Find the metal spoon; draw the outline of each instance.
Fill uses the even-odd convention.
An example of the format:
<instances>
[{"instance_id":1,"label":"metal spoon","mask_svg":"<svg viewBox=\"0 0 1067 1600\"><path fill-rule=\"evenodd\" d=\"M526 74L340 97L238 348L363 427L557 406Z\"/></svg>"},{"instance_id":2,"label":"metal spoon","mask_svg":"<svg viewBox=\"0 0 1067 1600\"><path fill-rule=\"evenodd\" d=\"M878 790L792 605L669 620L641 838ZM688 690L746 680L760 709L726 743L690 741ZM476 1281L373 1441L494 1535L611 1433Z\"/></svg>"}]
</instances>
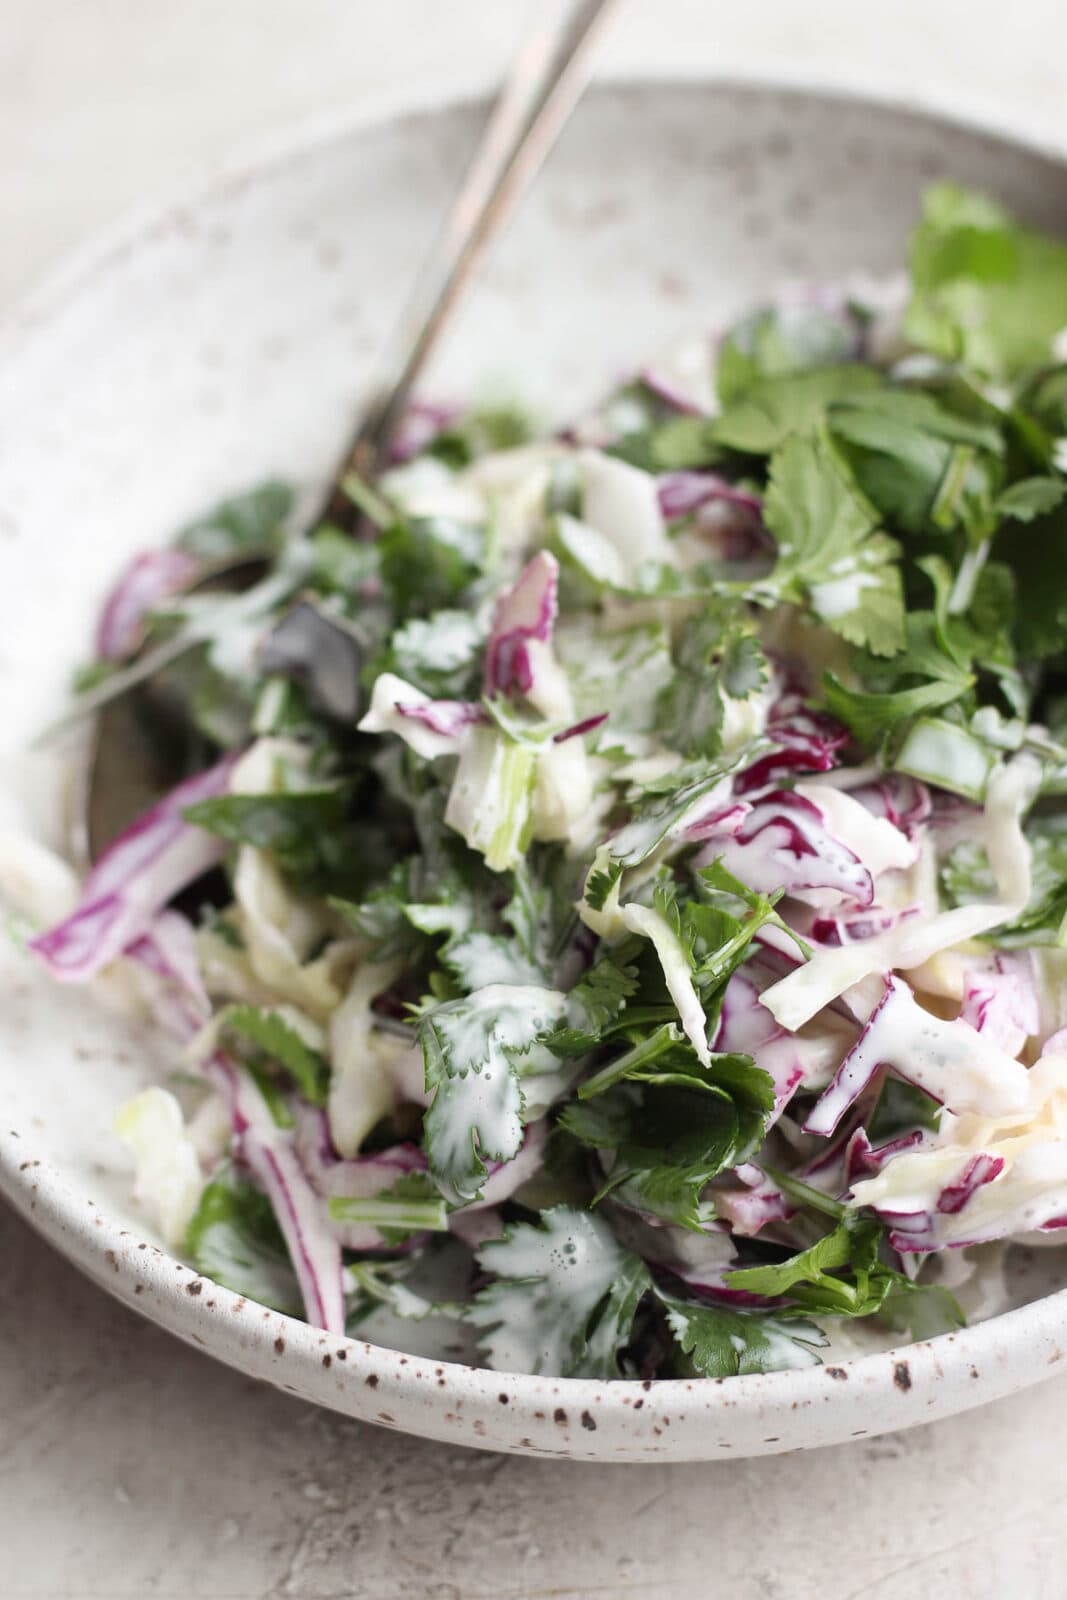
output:
<instances>
[{"instance_id":1,"label":"metal spoon","mask_svg":"<svg viewBox=\"0 0 1067 1600\"><path fill-rule=\"evenodd\" d=\"M415 383L436 346L465 289L547 157L588 82L593 69L593 45L618 0L556 0L554 5L536 4L536 20L515 59L436 246L429 257L382 362L382 376L373 387L359 430L341 460L325 513L350 521L354 508L342 485L352 471L365 478L372 475L385 455Z\"/></svg>"},{"instance_id":2,"label":"metal spoon","mask_svg":"<svg viewBox=\"0 0 1067 1600\"><path fill-rule=\"evenodd\" d=\"M389 344L355 434L342 456L314 527L325 518L350 529L358 522L359 512L345 486L352 478L371 479L383 460L418 379L469 283L550 151L592 74L594 41L618 0L558 0L548 7L538 0L535 20L512 65L442 231ZM174 638L141 653L97 687L82 694L69 712L42 735L42 741L94 713L99 713L83 794L79 852L91 859L132 820L132 815L180 778L190 733L173 707L161 711L160 674L206 638L204 624L181 630ZM248 559L211 575L212 588L242 590L248 583Z\"/></svg>"}]
</instances>

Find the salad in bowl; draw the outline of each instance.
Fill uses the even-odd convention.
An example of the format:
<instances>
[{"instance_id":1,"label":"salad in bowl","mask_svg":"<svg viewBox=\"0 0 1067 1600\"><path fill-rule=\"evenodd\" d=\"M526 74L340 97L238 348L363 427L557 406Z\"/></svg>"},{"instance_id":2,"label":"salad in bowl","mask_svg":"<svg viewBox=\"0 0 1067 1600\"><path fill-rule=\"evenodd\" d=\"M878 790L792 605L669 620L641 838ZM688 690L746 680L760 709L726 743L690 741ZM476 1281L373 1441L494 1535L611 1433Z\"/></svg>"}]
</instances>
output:
<instances>
[{"instance_id":1,"label":"salad in bowl","mask_svg":"<svg viewBox=\"0 0 1067 1600\"><path fill-rule=\"evenodd\" d=\"M116 1110L116 1133L133 1151L137 1194L171 1244L209 1278L335 1334L391 1319L443 1318L462 1330L474 1360L502 1371L600 1377L724 1376L813 1364L866 1327L885 1345L944 1330L981 1311L1005 1244L1067 1241L1067 565L1067 249L1021 227L984 197L942 185L929 192L905 279L787 295L623 385L593 414L546 438L514 412L416 406L377 482L348 481L358 525L286 534L291 493L276 482L226 502L123 571L105 604L83 688L99 689L146 648L165 647L148 692L173 723L185 776L99 852L65 918L32 931L28 947L60 983L106 982L175 1037L174 1074ZM254 580L236 596L204 586L219 566L241 560Z\"/></svg>"}]
</instances>

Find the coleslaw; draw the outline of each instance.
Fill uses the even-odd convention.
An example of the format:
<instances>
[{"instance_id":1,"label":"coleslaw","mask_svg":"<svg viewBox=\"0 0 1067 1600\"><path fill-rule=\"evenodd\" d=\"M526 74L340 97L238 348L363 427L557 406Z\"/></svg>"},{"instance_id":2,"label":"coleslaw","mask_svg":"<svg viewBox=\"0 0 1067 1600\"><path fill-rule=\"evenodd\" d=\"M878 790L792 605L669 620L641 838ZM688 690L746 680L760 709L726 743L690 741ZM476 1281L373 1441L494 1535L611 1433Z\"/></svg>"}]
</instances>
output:
<instances>
[{"instance_id":1,"label":"coleslaw","mask_svg":"<svg viewBox=\"0 0 1067 1600\"><path fill-rule=\"evenodd\" d=\"M119 961L178 1050L175 1082L150 1087L118 1113L141 1198L170 1244L215 1280L338 1334L376 1316L451 1319L497 1369L599 1376L729 1375L812 1363L835 1328L866 1318L897 1339L953 1327L975 1247L1067 1230L1067 514L1067 253L982 198L942 184L928 195L906 283L791 295L746 315L692 362L646 370L564 434L539 438L513 413L416 407L381 480L349 484L364 530L285 537L290 492L274 483L225 503L123 573L101 611L95 682L151 641L188 639L164 677L198 732L197 770L103 852L71 914L29 945L59 982L88 982ZM260 557L266 575L238 598L190 589L215 560ZM212 905L202 885L222 868L227 891Z\"/></svg>"}]
</instances>

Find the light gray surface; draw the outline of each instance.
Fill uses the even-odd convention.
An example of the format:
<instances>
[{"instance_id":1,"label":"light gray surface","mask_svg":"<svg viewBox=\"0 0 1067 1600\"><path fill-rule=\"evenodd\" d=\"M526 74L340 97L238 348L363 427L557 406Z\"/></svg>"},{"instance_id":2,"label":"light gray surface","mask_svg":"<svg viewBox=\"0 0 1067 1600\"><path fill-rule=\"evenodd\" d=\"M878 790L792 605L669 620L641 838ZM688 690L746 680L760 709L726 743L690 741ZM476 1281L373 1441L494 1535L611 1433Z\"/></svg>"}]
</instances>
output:
<instances>
[{"instance_id":1,"label":"light gray surface","mask_svg":"<svg viewBox=\"0 0 1067 1600\"><path fill-rule=\"evenodd\" d=\"M0 1543L4 1600L341 1600L588 1600L629 1596L665 1600L915 1600L916 1596L1061 1600L1067 1551L1062 1443L1067 1381L1060 1379L1008 1402L902 1436L785 1457L700 1466L591 1466L496 1456L399 1437L319 1410L237 1376L113 1304L6 1212L0 1215Z\"/></svg>"},{"instance_id":2,"label":"light gray surface","mask_svg":"<svg viewBox=\"0 0 1067 1600\"><path fill-rule=\"evenodd\" d=\"M245 1381L114 1306L7 1214L0 1214L0 1594L7 1600L105 1600L138 1596L492 1600L523 1596L762 1600L890 1600L924 1594L1057 1600L1067 1591L1062 1442L1067 1424L1067 1380L909 1435L805 1455L704 1467L591 1467L484 1456L402 1438L339 1419ZM212 164L236 144L321 107L456 72L482 79L500 62L523 10L522 0L294 0L192 0L167 8L137 0L1 0L0 181L6 220L0 299L6 303L62 245ZM634 0L613 55L621 68L771 64L848 75L914 92L982 97L1002 116L1054 122L1061 114L1067 27L1060 0L1027 0L1010 8L898 0L893 30L873 35L868 11L845 0L758 0L732 14L722 47L707 32L707 0Z\"/></svg>"}]
</instances>

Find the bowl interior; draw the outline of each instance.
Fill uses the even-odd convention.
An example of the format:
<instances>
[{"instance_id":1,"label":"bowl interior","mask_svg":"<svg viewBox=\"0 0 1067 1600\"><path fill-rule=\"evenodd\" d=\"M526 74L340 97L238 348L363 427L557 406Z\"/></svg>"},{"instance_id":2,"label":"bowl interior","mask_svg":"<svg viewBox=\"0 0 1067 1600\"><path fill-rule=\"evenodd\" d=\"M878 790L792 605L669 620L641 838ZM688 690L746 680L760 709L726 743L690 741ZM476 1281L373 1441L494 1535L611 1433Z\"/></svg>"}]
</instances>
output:
<instances>
[{"instance_id":1,"label":"bowl interior","mask_svg":"<svg viewBox=\"0 0 1067 1600\"><path fill-rule=\"evenodd\" d=\"M0 368L0 885L30 870L21 835L62 846L78 743L42 754L27 748L36 730L62 707L73 667L88 657L95 605L124 556L160 541L215 497L279 474L310 492L335 460L372 359L424 252L485 111L466 104L320 137L168 211L48 288L5 332ZM585 101L477 292L472 295L425 387L434 396L516 397L533 403L548 420L574 414L616 376L688 333L705 329L782 280L826 281L857 269L883 273L900 265L922 187L945 175L990 190L1031 220L1053 226L1067 211L1067 170L1043 154L926 116L803 92L711 84L601 87ZM92 1201L111 1226L147 1229L131 1205L126 1165L108 1130L116 1103L167 1068L167 1046L92 996L51 988L11 941L4 941L0 1022L0 1123L63 1177L63 1205ZM1058 1253L1043 1252L1042 1268L1018 1281L1016 1301L1059 1282ZM11 1193L26 1189L18 1143L0 1144L0 1180Z\"/></svg>"}]
</instances>

